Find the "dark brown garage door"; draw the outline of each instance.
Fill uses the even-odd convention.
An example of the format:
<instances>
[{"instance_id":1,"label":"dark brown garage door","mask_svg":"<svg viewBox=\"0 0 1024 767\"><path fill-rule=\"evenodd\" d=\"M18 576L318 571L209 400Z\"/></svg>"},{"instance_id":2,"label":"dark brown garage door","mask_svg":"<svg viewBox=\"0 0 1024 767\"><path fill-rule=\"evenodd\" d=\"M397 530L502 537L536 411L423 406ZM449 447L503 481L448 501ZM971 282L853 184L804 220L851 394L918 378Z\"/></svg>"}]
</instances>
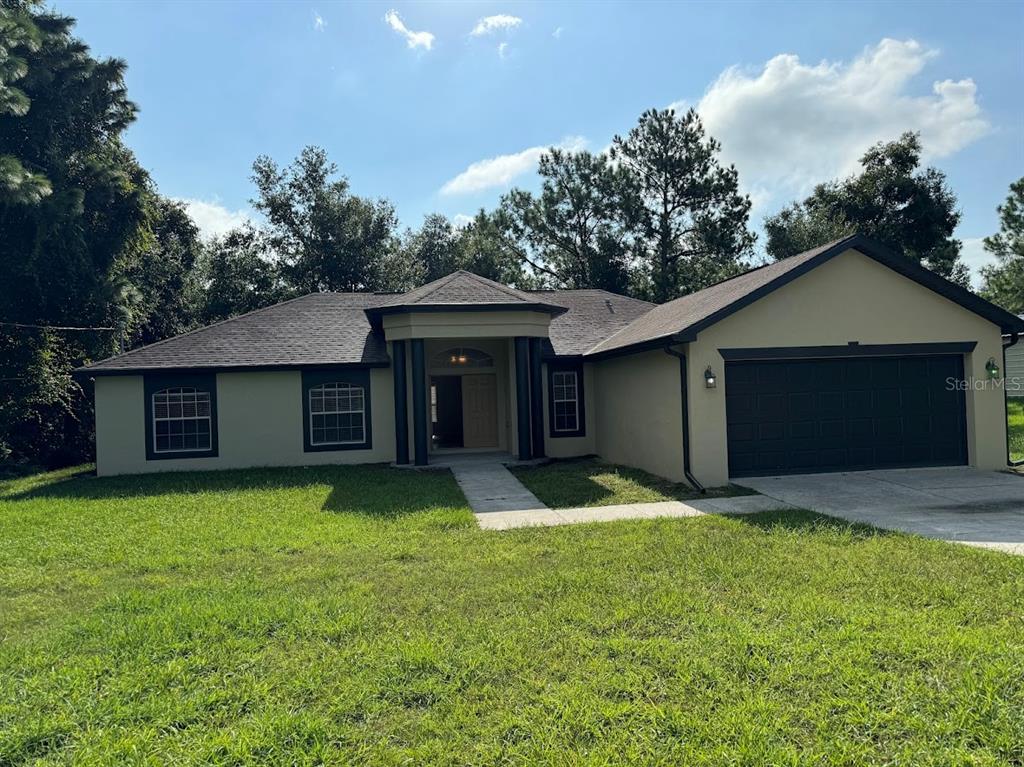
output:
<instances>
[{"instance_id":1,"label":"dark brown garage door","mask_svg":"<svg viewBox=\"0 0 1024 767\"><path fill-rule=\"evenodd\" d=\"M726 363L726 386L729 475L741 476L923 466L958 465L967 463L964 397L962 392L949 389L949 378L963 378L962 355L736 362Z\"/></svg>"}]
</instances>

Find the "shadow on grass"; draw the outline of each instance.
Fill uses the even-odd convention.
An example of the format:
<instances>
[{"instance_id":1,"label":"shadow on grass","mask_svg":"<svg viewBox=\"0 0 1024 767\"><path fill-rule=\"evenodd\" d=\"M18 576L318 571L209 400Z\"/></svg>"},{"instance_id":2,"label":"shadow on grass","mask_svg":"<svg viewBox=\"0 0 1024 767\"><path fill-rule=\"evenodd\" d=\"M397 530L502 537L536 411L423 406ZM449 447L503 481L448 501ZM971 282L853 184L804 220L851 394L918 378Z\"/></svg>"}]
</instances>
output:
<instances>
[{"instance_id":1,"label":"shadow on grass","mask_svg":"<svg viewBox=\"0 0 1024 767\"><path fill-rule=\"evenodd\" d=\"M807 510L797 509L782 509L749 514L723 514L728 518L769 532L780 530L803 532L826 532L848 534L857 539L865 539L893 535L895 532L860 523L853 522Z\"/></svg>"},{"instance_id":2,"label":"shadow on grass","mask_svg":"<svg viewBox=\"0 0 1024 767\"><path fill-rule=\"evenodd\" d=\"M0 494L2 501L26 501L42 499L66 499L88 501L108 501L208 494L268 493L309 490L315 494L325 485L330 488L321 510L333 512L353 512L379 517L391 517L442 507L462 507L467 504L449 471L423 472L397 469L383 465L359 465L246 469L194 472L173 472L107 477L97 477L80 473L40 484L33 483L23 489L13 488Z\"/></svg>"}]
</instances>

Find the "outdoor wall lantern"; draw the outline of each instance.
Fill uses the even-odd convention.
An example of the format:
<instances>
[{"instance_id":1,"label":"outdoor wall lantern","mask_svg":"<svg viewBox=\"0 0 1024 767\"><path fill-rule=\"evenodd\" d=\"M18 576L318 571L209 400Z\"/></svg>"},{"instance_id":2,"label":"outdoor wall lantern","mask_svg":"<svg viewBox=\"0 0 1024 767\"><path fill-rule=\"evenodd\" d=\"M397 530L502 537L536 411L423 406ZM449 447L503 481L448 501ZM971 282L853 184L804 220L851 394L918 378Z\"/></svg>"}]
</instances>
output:
<instances>
[{"instance_id":1,"label":"outdoor wall lantern","mask_svg":"<svg viewBox=\"0 0 1024 767\"><path fill-rule=\"evenodd\" d=\"M717 378L709 364L704 373L704 376L706 388L711 389L716 388L717 384Z\"/></svg>"},{"instance_id":2,"label":"outdoor wall lantern","mask_svg":"<svg viewBox=\"0 0 1024 767\"><path fill-rule=\"evenodd\" d=\"M994 358L990 357L985 366L986 371L990 380L997 380L1000 376L1000 368Z\"/></svg>"}]
</instances>

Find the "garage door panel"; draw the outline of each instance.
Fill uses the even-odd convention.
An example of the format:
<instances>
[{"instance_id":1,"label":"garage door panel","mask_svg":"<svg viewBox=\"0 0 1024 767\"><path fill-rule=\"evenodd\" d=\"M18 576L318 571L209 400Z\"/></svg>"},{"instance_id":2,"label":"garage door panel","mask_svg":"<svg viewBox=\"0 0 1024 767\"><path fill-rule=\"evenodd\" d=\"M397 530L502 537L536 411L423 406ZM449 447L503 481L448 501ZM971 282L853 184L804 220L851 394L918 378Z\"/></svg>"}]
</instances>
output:
<instances>
[{"instance_id":1,"label":"garage door panel","mask_svg":"<svg viewBox=\"0 0 1024 767\"><path fill-rule=\"evenodd\" d=\"M940 357L865 358L727 363L726 394L730 473L735 476L755 474L792 473L905 466L952 465L967 463L964 394L948 387L946 378L962 378L962 357L951 355Z\"/></svg>"},{"instance_id":2,"label":"garage door panel","mask_svg":"<svg viewBox=\"0 0 1024 767\"><path fill-rule=\"evenodd\" d=\"M801 392L799 393L793 393L788 395L788 411L791 418L805 418L814 414L818 411L817 395L813 392Z\"/></svg>"}]
</instances>

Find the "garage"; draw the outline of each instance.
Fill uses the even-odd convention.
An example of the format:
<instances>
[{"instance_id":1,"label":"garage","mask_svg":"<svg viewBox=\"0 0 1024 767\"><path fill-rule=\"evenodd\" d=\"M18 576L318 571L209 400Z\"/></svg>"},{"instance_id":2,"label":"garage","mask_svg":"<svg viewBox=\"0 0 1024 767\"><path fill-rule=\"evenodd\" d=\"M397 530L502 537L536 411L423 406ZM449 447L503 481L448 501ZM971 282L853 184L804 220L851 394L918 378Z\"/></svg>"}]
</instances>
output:
<instances>
[{"instance_id":1,"label":"garage","mask_svg":"<svg viewBox=\"0 0 1024 767\"><path fill-rule=\"evenodd\" d=\"M964 391L950 385L950 379L963 380L963 354L944 355L868 356L816 359L781 359L732 361L726 363L726 410L729 474L734 477L907 467L964 465L968 461Z\"/></svg>"}]
</instances>

